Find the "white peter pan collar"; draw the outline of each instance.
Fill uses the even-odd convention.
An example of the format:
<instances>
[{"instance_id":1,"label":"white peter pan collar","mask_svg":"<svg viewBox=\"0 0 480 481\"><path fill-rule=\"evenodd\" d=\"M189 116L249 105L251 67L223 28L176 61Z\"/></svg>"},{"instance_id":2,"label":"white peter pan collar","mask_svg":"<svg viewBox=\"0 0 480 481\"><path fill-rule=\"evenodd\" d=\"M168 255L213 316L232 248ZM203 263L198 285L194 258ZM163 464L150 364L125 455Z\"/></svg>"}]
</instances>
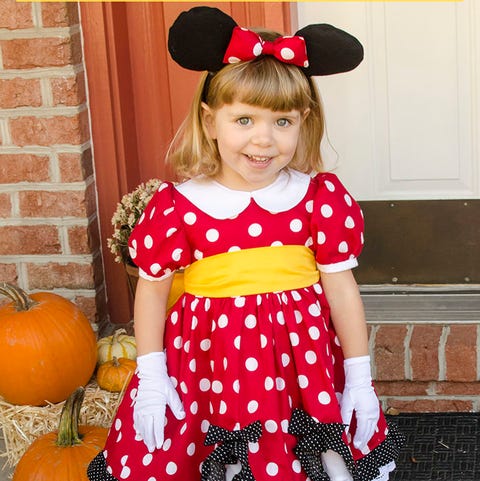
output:
<instances>
[{"instance_id":1,"label":"white peter pan collar","mask_svg":"<svg viewBox=\"0 0 480 481\"><path fill-rule=\"evenodd\" d=\"M217 219L225 219L233 217L244 211L253 199L259 206L268 211L276 213L286 211L296 206L305 196L312 178L308 175L294 170L280 171L276 180L271 184L263 188L249 192L233 190L206 176L199 176L180 184L175 187L179 192L203 212Z\"/></svg>"}]
</instances>

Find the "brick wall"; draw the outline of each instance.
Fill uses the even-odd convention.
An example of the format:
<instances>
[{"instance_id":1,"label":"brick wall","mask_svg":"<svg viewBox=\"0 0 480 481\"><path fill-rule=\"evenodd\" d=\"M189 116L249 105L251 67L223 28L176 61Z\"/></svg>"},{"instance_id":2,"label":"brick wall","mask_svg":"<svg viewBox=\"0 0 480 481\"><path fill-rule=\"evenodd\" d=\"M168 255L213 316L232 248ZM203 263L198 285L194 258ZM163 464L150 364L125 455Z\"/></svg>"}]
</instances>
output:
<instances>
[{"instance_id":1,"label":"brick wall","mask_svg":"<svg viewBox=\"0 0 480 481\"><path fill-rule=\"evenodd\" d=\"M403 324L379 324L370 324L370 349L374 366L374 374L377 389L386 410L393 408L401 412L421 412L480 411L480 371L479 366L480 324L419 324L415 323Z\"/></svg>"},{"instance_id":2,"label":"brick wall","mask_svg":"<svg viewBox=\"0 0 480 481\"><path fill-rule=\"evenodd\" d=\"M17 3L13 0L0 0L0 280L17 284L29 291L52 290L76 302L93 321L100 320L104 314L104 293L96 208L96 191L93 168L78 9L77 3Z\"/></svg>"}]
</instances>

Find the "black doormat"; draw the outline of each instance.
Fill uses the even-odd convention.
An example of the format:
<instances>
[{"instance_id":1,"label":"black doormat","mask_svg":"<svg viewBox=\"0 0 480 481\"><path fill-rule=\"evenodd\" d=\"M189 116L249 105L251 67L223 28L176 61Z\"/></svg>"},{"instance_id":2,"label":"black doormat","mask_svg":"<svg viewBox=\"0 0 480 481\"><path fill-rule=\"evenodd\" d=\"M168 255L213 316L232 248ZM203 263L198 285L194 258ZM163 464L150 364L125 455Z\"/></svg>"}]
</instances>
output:
<instances>
[{"instance_id":1,"label":"black doormat","mask_svg":"<svg viewBox=\"0 0 480 481\"><path fill-rule=\"evenodd\" d=\"M400 430L406 437L406 443L397 462L397 469L390 477L390 481L480 481L480 413L429 413L427 414L402 414L395 416L387 416L389 421L397 424Z\"/></svg>"}]
</instances>

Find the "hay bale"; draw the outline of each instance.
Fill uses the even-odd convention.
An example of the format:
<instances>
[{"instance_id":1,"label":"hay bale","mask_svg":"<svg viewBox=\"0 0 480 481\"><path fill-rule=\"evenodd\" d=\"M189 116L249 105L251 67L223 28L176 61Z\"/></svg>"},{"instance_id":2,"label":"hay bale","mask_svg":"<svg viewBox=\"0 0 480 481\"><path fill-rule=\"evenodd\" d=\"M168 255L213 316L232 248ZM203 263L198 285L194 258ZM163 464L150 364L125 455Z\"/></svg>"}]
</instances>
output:
<instances>
[{"instance_id":1,"label":"hay bale","mask_svg":"<svg viewBox=\"0 0 480 481\"><path fill-rule=\"evenodd\" d=\"M0 453L0 458L5 458L4 468L13 468L33 441L38 437L49 432L57 430L61 412L64 402L56 404L50 404L41 407L13 405L0 398L0 424L3 431L3 437L5 441L5 452ZM112 393L99 388L94 380L86 388L85 395L80 414L80 424L95 425L109 428L111 424L121 399L123 393Z\"/></svg>"}]
</instances>

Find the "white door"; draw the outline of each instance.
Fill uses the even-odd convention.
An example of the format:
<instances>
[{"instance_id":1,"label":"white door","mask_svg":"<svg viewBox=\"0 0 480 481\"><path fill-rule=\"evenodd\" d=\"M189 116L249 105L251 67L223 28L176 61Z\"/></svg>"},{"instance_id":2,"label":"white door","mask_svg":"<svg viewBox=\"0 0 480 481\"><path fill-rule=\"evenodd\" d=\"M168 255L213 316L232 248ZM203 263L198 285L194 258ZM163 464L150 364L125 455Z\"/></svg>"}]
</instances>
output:
<instances>
[{"instance_id":1,"label":"white door","mask_svg":"<svg viewBox=\"0 0 480 481\"><path fill-rule=\"evenodd\" d=\"M326 112L328 132L331 146L323 145L329 168L337 161L336 171L358 200L445 199L459 199L480 198L480 6L478 0L460 1L419 1L298 2L299 27L313 23L329 23L349 31L361 41L365 49L365 58L362 64L352 72L318 79Z\"/></svg>"}]
</instances>

